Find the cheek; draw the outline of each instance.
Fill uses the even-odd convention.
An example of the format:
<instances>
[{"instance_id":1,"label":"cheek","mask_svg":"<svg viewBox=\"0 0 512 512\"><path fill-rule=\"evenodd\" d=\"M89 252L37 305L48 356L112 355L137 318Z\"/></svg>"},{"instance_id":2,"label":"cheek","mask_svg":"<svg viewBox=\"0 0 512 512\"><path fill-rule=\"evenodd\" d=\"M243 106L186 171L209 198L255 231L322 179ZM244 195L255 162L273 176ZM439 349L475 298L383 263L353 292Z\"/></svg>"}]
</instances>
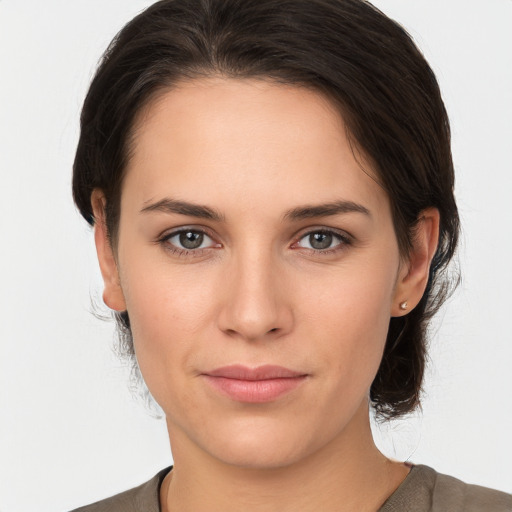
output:
<instances>
[{"instance_id":1,"label":"cheek","mask_svg":"<svg viewBox=\"0 0 512 512\"><path fill-rule=\"evenodd\" d=\"M172 269L166 262L143 265L144 259L134 254L134 258L126 259L123 266L130 271L123 273L121 278L134 341L134 346L140 368L148 386L151 391L173 386L169 379L178 379L181 373L172 369L192 367L193 359L198 351L200 340L208 336L211 329L212 310L215 293L214 281L192 274L186 265Z\"/></svg>"},{"instance_id":2,"label":"cheek","mask_svg":"<svg viewBox=\"0 0 512 512\"><path fill-rule=\"evenodd\" d=\"M369 262L357 268L351 267L350 272L341 271L320 283L311 282L305 288L306 292L300 300L305 305L300 316L306 333L306 338L318 340L309 347L312 357L320 358L323 365L332 367L333 385L343 387L344 393L348 388L359 393L371 384L380 364L389 325L391 305L395 283L389 270L393 264L386 265L386 271ZM312 289L318 293L311 293Z\"/></svg>"},{"instance_id":3,"label":"cheek","mask_svg":"<svg viewBox=\"0 0 512 512\"><path fill-rule=\"evenodd\" d=\"M367 393L380 363L389 323L390 307L394 284L391 277L394 260L374 257L370 260L354 258L352 264L334 266L329 270L324 266L301 268L289 267L281 276L278 286L283 304L292 310L295 321L293 329L280 347L292 354L298 354L298 360L308 365L321 376L322 399L315 398L315 403L321 401L327 409L354 408ZM216 319L225 297L219 290L224 286L225 274L220 267L197 264L170 265L165 259L151 259L142 251L130 250L122 264L121 279L132 329L137 359L147 385L157 402L168 412L194 402L190 380L199 360L212 352L212 347L222 341ZM339 410L339 414L350 414L348 410Z\"/></svg>"}]
</instances>

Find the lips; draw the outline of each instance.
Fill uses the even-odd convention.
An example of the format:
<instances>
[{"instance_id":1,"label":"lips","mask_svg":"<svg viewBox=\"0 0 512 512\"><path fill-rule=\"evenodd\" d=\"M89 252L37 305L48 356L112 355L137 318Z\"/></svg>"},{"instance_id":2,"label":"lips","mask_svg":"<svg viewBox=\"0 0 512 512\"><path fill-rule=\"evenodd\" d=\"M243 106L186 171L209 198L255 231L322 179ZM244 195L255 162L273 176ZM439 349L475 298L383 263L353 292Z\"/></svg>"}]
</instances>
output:
<instances>
[{"instance_id":1,"label":"lips","mask_svg":"<svg viewBox=\"0 0 512 512\"><path fill-rule=\"evenodd\" d=\"M234 365L216 369L207 373L207 375L214 377L221 377L234 379L251 381L287 378L293 378L303 376L306 374L293 371L284 367L272 365L265 365L253 369L239 365Z\"/></svg>"},{"instance_id":2,"label":"lips","mask_svg":"<svg viewBox=\"0 0 512 512\"><path fill-rule=\"evenodd\" d=\"M307 374L294 371L280 366L266 365L255 368L250 368L239 365L234 365L215 369L202 375L206 381L214 390L238 402L255 403L262 403L274 401L296 389L306 379Z\"/></svg>"}]
</instances>

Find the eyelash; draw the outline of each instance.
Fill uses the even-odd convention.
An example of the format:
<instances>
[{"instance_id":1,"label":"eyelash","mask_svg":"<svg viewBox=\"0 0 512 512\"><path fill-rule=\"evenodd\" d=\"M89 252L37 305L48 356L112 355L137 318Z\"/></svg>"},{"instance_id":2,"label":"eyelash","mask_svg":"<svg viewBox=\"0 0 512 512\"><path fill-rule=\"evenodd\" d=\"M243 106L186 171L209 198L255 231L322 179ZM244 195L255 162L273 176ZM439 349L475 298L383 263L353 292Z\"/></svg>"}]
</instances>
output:
<instances>
[{"instance_id":1,"label":"eyelash","mask_svg":"<svg viewBox=\"0 0 512 512\"><path fill-rule=\"evenodd\" d=\"M157 240L157 243L161 244L168 251L180 257L197 257L203 255L205 251L213 247L209 247L193 249L180 248L173 245L169 242L169 240L184 233L192 233L202 235L212 239L214 238L204 229L190 228L182 228L164 235Z\"/></svg>"},{"instance_id":2,"label":"eyelash","mask_svg":"<svg viewBox=\"0 0 512 512\"><path fill-rule=\"evenodd\" d=\"M156 242L162 245L168 251L180 257L198 257L204 254L206 250L217 247L208 247L193 249L180 248L168 242L169 240L184 233L192 233L205 236L213 240L213 236L203 229L183 228L166 234L158 239ZM332 229L320 228L314 229L302 234L292 245L292 249L302 240L314 234L319 234L331 236L340 242L332 248L328 248L324 250L302 247L302 249L307 251L316 255L326 256L344 250L353 243L352 238L348 235Z\"/></svg>"},{"instance_id":3,"label":"eyelash","mask_svg":"<svg viewBox=\"0 0 512 512\"><path fill-rule=\"evenodd\" d=\"M292 246L296 246L300 241L315 234L331 236L339 242L334 247L323 250L319 249L301 247L314 255L327 256L345 250L348 246L352 245L353 240L350 236L332 229L322 228L314 229L302 234Z\"/></svg>"}]
</instances>

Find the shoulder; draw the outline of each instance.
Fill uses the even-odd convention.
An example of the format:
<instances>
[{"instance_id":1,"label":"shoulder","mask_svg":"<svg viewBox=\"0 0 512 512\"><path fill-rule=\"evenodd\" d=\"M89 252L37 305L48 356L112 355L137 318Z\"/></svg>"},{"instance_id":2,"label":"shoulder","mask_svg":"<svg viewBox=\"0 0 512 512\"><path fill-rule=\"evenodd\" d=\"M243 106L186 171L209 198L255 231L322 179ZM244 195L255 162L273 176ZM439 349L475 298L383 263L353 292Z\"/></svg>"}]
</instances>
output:
<instances>
[{"instance_id":1,"label":"shoulder","mask_svg":"<svg viewBox=\"0 0 512 512\"><path fill-rule=\"evenodd\" d=\"M484 487L464 483L460 480L450 476L438 473L432 468L422 465L418 465L413 467L406 479L381 508L381 512L392 512L406 510L412 512L442 512L446 511L455 512L512 512L512 495Z\"/></svg>"},{"instance_id":2,"label":"shoulder","mask_svg":"<svg viewBox=\"0 0 512 512\"><path fill-rule=\"evenodd\" d=\"M433 495L433 510L441 509L458 510L468 512L476 512L480 511L493 512L512 512L512 495L492 489L476 485L467 484L456 478L446 475L437 473L429 467L428 469L435 472L435 483Z\"/></svg>"},{"instance_id":3,"label":"shoulder","mask_svg":"<svg viewBox=\"0 0 512 512\"><path fill-rule=\"evenodd\" d=\"M142 511L147 512L160 512L159 493L161 484L165 476L172 468L172 466L161 471L150 480L141 485L108 498L74 510L73 512L138 512Z\"/></svg>"}]
</instances>

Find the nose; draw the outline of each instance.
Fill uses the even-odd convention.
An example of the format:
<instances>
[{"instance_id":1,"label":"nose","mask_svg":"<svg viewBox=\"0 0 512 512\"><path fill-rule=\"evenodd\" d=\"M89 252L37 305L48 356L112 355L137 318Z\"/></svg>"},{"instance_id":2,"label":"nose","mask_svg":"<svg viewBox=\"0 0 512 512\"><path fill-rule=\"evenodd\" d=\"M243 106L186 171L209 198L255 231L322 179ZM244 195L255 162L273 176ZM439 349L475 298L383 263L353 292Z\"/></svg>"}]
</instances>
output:
<instances>
[{"instance_id":1,"label":"nose","mask_svg":"<svg viewBox=\"0 0 512 512\"><path fill-rule=\"evenodd\" d=\"M223 284L223 300L218 319L218 327L228 335L250 341L255 341L264 339L277 338L291 331L294 322L290 295L291 291L287 285L283 270L270 254L266 255L260 252L249 254L241 254L230 262L228 277Z\"/></svg>"}]
</instances>

